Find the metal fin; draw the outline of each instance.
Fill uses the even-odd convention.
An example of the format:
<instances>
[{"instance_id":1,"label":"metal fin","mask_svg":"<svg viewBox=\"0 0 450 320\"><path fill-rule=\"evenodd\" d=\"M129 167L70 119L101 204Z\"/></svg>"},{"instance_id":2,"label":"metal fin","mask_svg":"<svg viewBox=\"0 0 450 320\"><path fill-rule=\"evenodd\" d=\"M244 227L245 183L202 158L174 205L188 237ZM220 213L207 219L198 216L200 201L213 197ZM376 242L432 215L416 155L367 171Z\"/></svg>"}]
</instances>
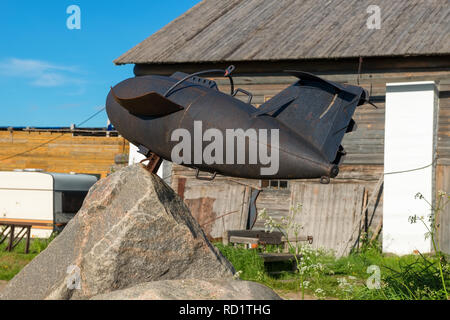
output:
<instances>
[{"instance_id":1,"label":"metal fin","mask_svg":"<svg viewBox=\"0 0 450 320\"><path fill-rule=\"evenodd\" d=\"M118 97L114 92L112 87L111 89L111 93L117 103L118 103L132 114L138 116L162 116L179 111L184 108L159 94L155 92L150 92L143 95L131 98L124 98Z\"/></svg>"}]
</instances>

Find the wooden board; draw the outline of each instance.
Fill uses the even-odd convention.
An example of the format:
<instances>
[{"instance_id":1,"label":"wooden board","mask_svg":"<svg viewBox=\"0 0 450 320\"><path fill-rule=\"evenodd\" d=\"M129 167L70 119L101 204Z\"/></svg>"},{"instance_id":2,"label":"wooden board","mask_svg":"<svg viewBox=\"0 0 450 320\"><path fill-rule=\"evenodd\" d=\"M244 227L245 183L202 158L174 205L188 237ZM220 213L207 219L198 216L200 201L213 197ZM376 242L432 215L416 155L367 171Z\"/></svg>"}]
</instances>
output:
<instances>
[{"instance_id":1,"label":"wooden board","mask_svg":"<svg viewBox=\"0 0 450 320\"><path fill-rule=\"evenodd\" d=\"M347 254L350 248L346 250L342 250L342 246L346 244L352 235L353 226L361 214L364 189L363 185L351 183L333 184L326 185L301 182L291 184L292 191L290 205L293 207L300 203L302 206L302 211L296 215L296 222L303 227L302 232L309 235L312 235L314 240L312 246L315 248L322 248L333 249L337 253Z\"/></svg>"},{"instance_id":2,"label":"wooden board","mask_svg":"<svg viewBox=\"0 0 450 320\"><path fill-rule=\"evenodd\" d=\"M231 236L229 240L230 243L236 243L253 244L258 244L260 239L256 238L242 237L236 236Z\"/></svg>"},{"instance_id":3,"label":"wooden board","mask_svg":"<svg viewBox=\"0 0 450 320\"><path fill-rule=\"evenodd\" d=\"M192 215L198 222L205 232L207 236L214 239L221 238L224 232L228 230L245 229L247 225L249 206L249 201L252 189L251 185L247 185L241 180L229 180L223 177L218 177L212 181L199 180L195 178L195 171L191 169L175 165L173 165L174 174L172 177L172 187L184 201L191 211Z\"/></svg>"},{"instance_id":4,"label":"wooden board","mask_svg":"<svg viewBox=\"0 0 450 320\"><path fill-rule=\"evenodd\" d=\"M282 239L283 235L280 231L266 232L263 230L227 230L224 234L222 239L224 244L226 244L229 242L233 242L232 238L237 239L257 239L259 243L268 244L272 244L277 245L282 244Z\"/></svg>"},{"instance_id":5,"label":"wooden board","mask_svg":"<svg viewBox=\"0 0 450 320\"><path fill-rule=\"evenodd\" d=\"M18 131L0 131L0 160L11 157L12 158L0 161L0 170L5 171L28 168L38 168L46 171L53 172L69 173L70 172L94 174L104 177L111 172L111 167L115 164L114 159L116 155L124 154L128 154L129 143L123 137L89 136L75 136L69 133L32 132ZM53 140L50 143L44 144L50 140Z\"/></svg>"},{"instance_id":6,"label":"wooden board","mask_svg":"<svg viewBox=\"0 0 450 320\"><path fill-rule=\"evenodd\" d=\"M294 261L295 263L295 255L299 261L300 260L302 256L299 254L296 255L287 253L260 253L259 256L263 259L265 263L277 262L288 261Z\"/></svg>"},{"instance_id":7,"label":"wooden board","mask_svg":"<svg viewBox=\"0 0 450 320\"><path fill-rule=\"evenodd\" d=\"M442 206L442 210L438 211L436 215L436 220L439 226L436 239L437 238L441 251L450 254L450 202L444 199L443 202L447 201L448 202L446 206ZM436 169L436 191L443 191L450 195L450 166L439 165Z\"/></svg>"}]
</instances>

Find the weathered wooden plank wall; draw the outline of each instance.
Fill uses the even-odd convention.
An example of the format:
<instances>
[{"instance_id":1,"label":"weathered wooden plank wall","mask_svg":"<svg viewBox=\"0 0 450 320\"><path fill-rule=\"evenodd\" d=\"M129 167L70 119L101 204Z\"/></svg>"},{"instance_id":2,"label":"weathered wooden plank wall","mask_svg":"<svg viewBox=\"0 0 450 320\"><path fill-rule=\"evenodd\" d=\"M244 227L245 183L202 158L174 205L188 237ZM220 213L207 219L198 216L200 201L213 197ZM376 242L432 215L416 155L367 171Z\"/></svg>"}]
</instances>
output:
<instances>
[{"instance_id":1,"label":"weathered wooden plank wall","mask_svg":"<svg viewBox=\"0 0 450 320\"><path fill-rule=\"evenodd\" d=\"M438 131L437 148L438 164L436 170L436 192L443 191L450 195L450 79L441 81L439 89L439 109ZM442 251L450 254L450 203L447 203L437 215L437 221L439 225L438 240Z\"/></svg>"},{"instance_id":2,"label":"weathered wooden plank wall","mask_svg":"<svg viewBox=\"0 0 450 320\"><path fill-rule=\"evenodd\" d=\"M294 209L297 204L302 204L302 210L296 217L296 221L302 226L305 233L313 236L313 247L318 248L334 249L337 255L347 254L349 252L357 238L354 231L359 231L359 217L363 208L364 188L362 185L354 183L347 183L324 185L317 183L294 182L291 186L291 195L290 204ZM354 241L350 242L353 234Z\"/></svg>"},{"instance_id":3,"label":"weathered wooden plank wall","mask_svg":"<svg viewBox=\"0 0 450 320\"><path fill-rule=\"evenodd\" d=\"M439 86L439 109L438 128L437 147L438 163L444 165L450 166L450 76L448 79L442 80Z\"/></svg>"},{"instance_id":4,"label":"weathered wooden plank wall","mask_svg":"<svg viewBox=\"0 0 450 320\"><path fill-rule=\"evenodd\" d=\"M51 142L33 150L4 161L0 161L0 170L5 171L17 169L32 168L37 168L52 172L57 172L66 173L73 172L80 173L97 174L104 178L110 172L111 168L115 163L115 156L121 154L128 154L129 143L123 137L89 136L74 136L70 133L31 132L19 131L0 131L0 160L22 152L35 148L49 140L61 135L62 136Z\"/></svg>"},{"instance_id":5,"label":"weathered wooden plank wall","mask_svg":"<svg viewBox=\"0 0 450 320\"><path fill-rule=\"evenodd\" d=\"M257 199L256 204L258 212L261 212L264 208L269 215L277 221L279 221L284 217L288 216L290 211L290 207L291 189L263 189L260 193ZM254 229L264 229L264 220L258 219L255 224ZM309 230L305 230L306 233Z\"/></svg>"},{"instance_id":6,"label":"weathered wooden plank wall","mask_svg":"<svg viewBox=\"0 0 450 320\"><path fill-rule=\"evenodd\" d=\"M195 170L173 164L172 187L184 201L191 211L192 215L202 227L208 237L212 239L221 238L224 232L228 230L237 230L246 229L249 209L249 201L252 188L258 188L255 181L240 179L231 179L219 176L212 181L199 180L195 178Z\"/></svg>"},{"instance_id":7,"label":"weathered wooden plank wall","mask_svg":"<svg viewBox=\"0 0 450 320\"><path fill-rule=\"evenodd\" d=\"M442 210L436 213L436 219L439 226L437 238L441 251L448 253L450 253L450 204L446 198L442 200L448 203L442 206ZM437 175L436 183L437 187L437 191L444 191L450 194L450 166L437 165Z\"/></svg>"}]
</instances>

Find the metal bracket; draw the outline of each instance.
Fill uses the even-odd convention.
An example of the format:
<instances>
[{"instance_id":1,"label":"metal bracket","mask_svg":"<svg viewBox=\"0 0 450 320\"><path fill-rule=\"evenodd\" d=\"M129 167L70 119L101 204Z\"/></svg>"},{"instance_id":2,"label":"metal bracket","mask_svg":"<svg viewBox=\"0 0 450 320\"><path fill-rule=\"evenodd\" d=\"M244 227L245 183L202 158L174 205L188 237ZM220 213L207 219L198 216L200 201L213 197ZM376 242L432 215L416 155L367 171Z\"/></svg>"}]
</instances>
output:
<instances>
[{"instance_id":1,"label":"metal bracket","mask_svg":"<svg viewBox=\"0 0 450 320\"><path fill-rule=\"evenodd\" d=\"M142 145L138 145L138 152L147 157L149 156L150 152L150 150L146 147Z\"/></svg>"},{"instance_id":2,"label":"metal bracket","mask_svg":"<svg viewBox=\"0 0 450 320\"><path fill-rule=\"evenodd\" d=\"M224 76L230 76L233 72L235 70L235 66L233 65L229 65L231 66L228 66L225 70Z\"/></svg>"},{"instance_id":3,"label":"metal bracket","mask_svg":"<svg viewBox=\"0 0 450 320\"><path fill-rule=\"evenodd\" d=\"M183 78L177 82L168 89L163 96L167 98L173 91L174 89L182 83L191 78L195 77L199 75L210 73L218 73L223 74L224 77L228 77L230 81L230 86L231 88L230 93L231 95L234 91L234 84L231 75L235 68L232 64L226 69L225 70L219 69L213 69L201 71L187 75Z\"/></svg>"},{"instance_id":4,"label":"metal bracket","mask_svg":"<svg viewBox=\"0 0 450 320\"><path fill-rule=\"evenodd\" d=\"M199 176L200 171L197 167L196 172L196 179L200 180L211 181L215 179L217 172L214 172L212 176L208 177L203 177Z\"/></svg>"},{"instance_id":5,"label":"metal bracket","mask_svg":"<svg viewBox=\"0 0 450 320\"><path fill-rule=\"evenodd\" d=\"M248 97L248 99L247 104L251 104L251 102L253 95L249 92L243 89L239 88L238 88L233 92L232 96L234 96L239 92L246 94Z\"/></svg>"},{"instance_id":6,"label":"metal bracket","mask_svg":"<svg viewBox=\"0 0 450 320\"><path fill-rule=\"evenodd\" d=\"M141 164L146 161L149 161L147 165L145 165L145 169L152 173L156 174L162 162L162 159L157 155L155 153L149 152L148 157L140 161Z\"/></svg>"},{"instance_id":7,"label":"metal bracket","mask_svg":"<svg viewBox=\"0 0 450 320\"><path fill-rule=\"evenodd\" d=\"M323 184L329 184L330 182L330 177L328 176L322 176L320 179L320 183Z\"/></svg>"}]
</instances>

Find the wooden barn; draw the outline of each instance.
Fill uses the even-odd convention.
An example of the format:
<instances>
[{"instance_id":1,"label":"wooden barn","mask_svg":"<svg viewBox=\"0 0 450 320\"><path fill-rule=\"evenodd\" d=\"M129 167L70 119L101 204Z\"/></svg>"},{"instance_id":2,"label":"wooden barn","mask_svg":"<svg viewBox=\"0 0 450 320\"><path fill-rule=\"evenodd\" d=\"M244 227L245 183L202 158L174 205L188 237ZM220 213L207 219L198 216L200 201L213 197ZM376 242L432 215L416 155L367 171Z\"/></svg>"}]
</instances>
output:
<instances>
[{"instance_id":1,"label":"wooden barn","mask_svg":"<svg viewBox=\"0 0 450 320\"><path fill-rule=\"evenodd\" d=\"M129 143L114 130L110 131L104 128L26 128L4 127L0 129L0 171L11 171L17 169L25 169L29 168L40 169L49 172L67 173L74 172L94 175L98 178L106 177L118 166L128 163Z\"/></svg>"},{"instance_id":2,"label":"wooden barn","mask_svg":"<svg viewBox=\"0 0 450 320\"><path fill-rule=\"evenodd\" d=\"M170 75L176 71L192 72L235 65L234 81L237 86L254 94L252 104L257 107L297 80L287 75L282 70L297 70L308 71L333 81L359 85L370 91L370 100L376 104L377 109L368 104L358 108L354 117L358 127L356 131L346 135L343 144L347 154L337 177L328 186L315 181L256 181L219 177L211 182L196 180L194 170L174 165L172 171L172 186L183 198L207 233L213 238L220 238L225 230L251 228L249 209L252 198L260 191L255 203L259 211L265 207L270 215L278 219L289 214L293 205L302 204L302 210L297 219L303 226L303 234L313 236L313 246L334 249L339 254L345 254L357 244L361 234L368 233L369 238L382 237L383 213L386 147L385 133L387 88L390 84L431 82L435 116L432 122L432 161L426 165L432 176L432 195L436 198L437 190L450 191L450 8L446 0L371 1L349 0L322 1L318 0L264 1L254 0L205 0L115 60L116 65L135 64L134 72L136 76L155 74ZM440 222L439 237L442 251L450 252L450 205L437 216ZM372 4L379 8L379 29L370 25L369 20L375 18L369 9ZM214 78L221 90L227 92L227 79ZM403 160L404 166L393 171L417 169ZM258 218L253 228L264 228L264 221ZM413 235L422 239L424 231ZM409 158L415 158L415 153L411 152Z\"/></svg>"}]
</instances>

